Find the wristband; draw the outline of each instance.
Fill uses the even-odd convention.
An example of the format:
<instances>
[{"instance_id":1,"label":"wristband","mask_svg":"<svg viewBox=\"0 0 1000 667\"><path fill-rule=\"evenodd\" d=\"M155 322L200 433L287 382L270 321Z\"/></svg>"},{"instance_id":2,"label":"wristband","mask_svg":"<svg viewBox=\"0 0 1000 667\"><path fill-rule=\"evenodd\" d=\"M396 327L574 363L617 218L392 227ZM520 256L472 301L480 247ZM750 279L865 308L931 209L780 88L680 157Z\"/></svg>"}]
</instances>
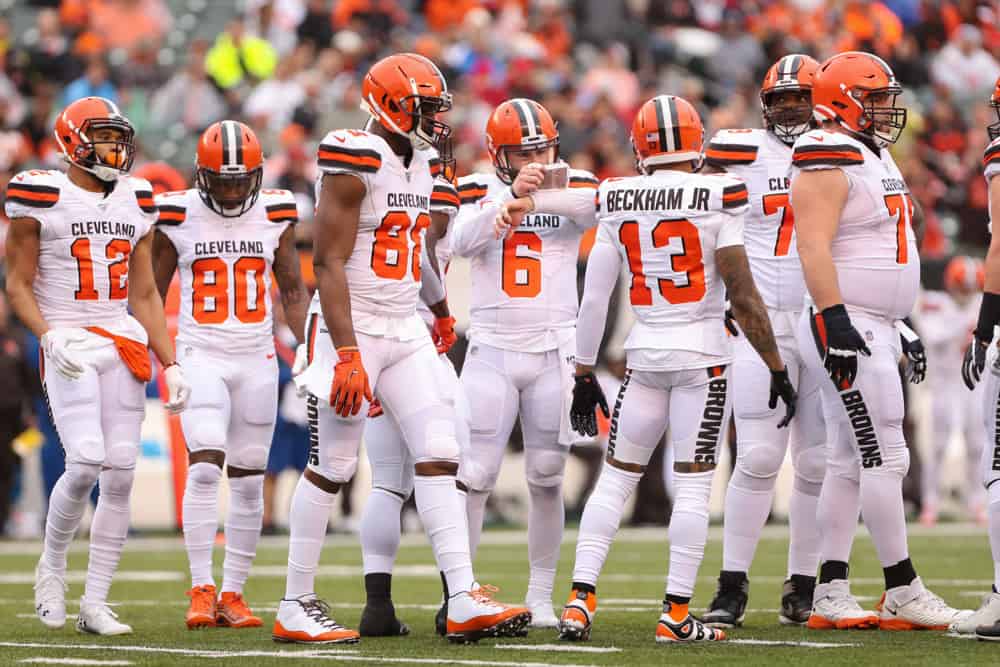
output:
<instances>
[{"instance_id":1,"label":"wristband","mask_svg":"<svg viewBox=\"0 0 1000 667\"><path fill-rule=\"evenodd\" d=\"M985 292L980 307L978 321L975 332L976 338L983 342L989 343L993 339L994 329L995 325L1000 321L1000 294Z\"/></svg>"}]
</instances>

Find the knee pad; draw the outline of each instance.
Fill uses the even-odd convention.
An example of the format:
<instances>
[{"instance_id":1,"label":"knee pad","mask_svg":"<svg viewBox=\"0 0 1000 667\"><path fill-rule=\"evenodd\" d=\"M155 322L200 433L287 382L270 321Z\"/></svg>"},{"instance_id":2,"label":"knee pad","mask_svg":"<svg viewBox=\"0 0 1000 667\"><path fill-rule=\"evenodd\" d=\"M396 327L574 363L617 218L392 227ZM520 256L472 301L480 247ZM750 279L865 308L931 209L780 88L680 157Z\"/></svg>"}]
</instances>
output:
<instances>
[{"instance_id":1,"label":"knee pad","mask_svg":"<svg viewBox=\"0 0 1000 667\"><path fill-rule=\"evenodd\" d=\"M771 442L758 441L749 443L738 443L739 450L736 461L737 468L747 476L755 478L773 480L779 473L784 457L784 449Z\"/></svg>"},{"instance_id":2,"label":"knee pad","mask_svg":"<svg viewBox=\"0 0 1000 667\"><path fill-rule=\"evenodd\" d=\"M413 464L408 460L400 459L393 461L382 461L372 464L372 483L373 491L377 489L387 491L404 499L408 498L413 491L414 477Z\"/></svg>"},{"instance_id":3,"label":"knee pad","mask_svg":"<svg viewBox=\"0 0 1000 667\"><path fill-rule=\"evenodd\" d=\"M185 429L185 436L190 450L194 451L205 449L225 450L226 440L226 428L217 418L199 418L195 422L192 418L193 423L191 427Z\"/></svg>"},{"instance_id":4,"label":"knee pad","mask_svg":"<svg viewBox=\"0 0 1000 667\"><path fill-rule=\"evenodd\" d=\"M138 454L138 443L115 443L108 446L104 465L109 468L127 470L134 470Z\"/></svg>"},{"instance_id":5,"label":"knee pad","mask_svg":"<svg viewBox=\"0 0 1000 667\"><path fill-rule=\"evenodd\" d=\"M262 446L244 446L240 447L234 451L231 447L227 457L227 465L246 470L262 471L266 469L268 458L269 448L266 444Z\"/></svg>"},{"instance_id":6,"label":"knee pad","mask_svg":"<svg viewBox=\"0 0 1000 667\"><path fill-rule=\"evenodd\" d=\"M823 479L826 471L826 448L822 445L818 445L810 447L799 452L793 459L793 465L795 476L811 484L822 484Z\"/></svg>"},{"instance_id":7,"label":"knee pad","mask_svg":"<svg viewBox=\"0 0 1000 667\"><path fill-rule=\"evenodd\" d=\"M442 415L441 417L428 419L422 426L422 446L418 441L414 441L411 450L417 463L428 461L444 461L459 462L460 451L456 437L454 419ZM404 429L404 437L410 442L408 431L419 430L421 426L415 426L409 429ZM417 420L406 420L413 424Z\"/></svg>"},{"instance_id":8,"label":"knee pad","mask_svg":"<svg viewBox=\"0 0 1000 667\"><path fill-rule=\"evenodd\" d=\"M100 494L103 495L128 498L130 496L134 479L134 469L125 469L111 468L103 471L100 475Z\"/></svg>"},{"instance_id":9,"label":"knee pad","mask_svg":"<svg viewBox=\"0 0 1000 667\"><path fill-rule=\"evenodd\" d=\"M470 457L463 457L458 472L458 479L467 486L469 490L482 493L488 493L492 491L496 484L499 474L499 468L495 469L491 469L481 463Z\"/></svg>"},{"instance_id":10,"label":"knee pad","mask_svg":"<svg viewBox=\"0 0 1000 667\"><path fill-rule=\"evenodd\" d=\"M310 455L310 461L307 467L329 481L341 484L349 482L353 477L357 469L358 459L357 455L351 456L329 456L315 461Z\"/></svg>"},{"instance_id":11,"label":"knee pad","mask_svg":"<svg viewBox=\"0 0 1000 667\"><path fill-rule=\"evenodd\" d=\"M541 487L558 487L562 484L566 459L569 450L537 450L525 449L525 458L526 478L529 485Z\"/></svg>"},{"instance_id":12,"label":"knee pad","mask_svg":"<svg viewBox=\"0 0 1000 667\"><path fill-rule=\"evenodd\" d=\"M205 462L193 463L188 469L187 478L187 483L200 486L207 486L214 487L218 485L222 476L222 469L213 463Z\"/></svg>"},{"instance_id":13,"label":"knee pad","mask_svg":"<svg viewBox=\"0 0 1000 667\"><path fill-rule=\"evenodd\" d=\"M101 470L101 466L97 464L68 461L65 466L64 472L62 476L68 482L69 490L73 496L78 498L89 494L98 480Z\"/></svg>"}]
</instances>

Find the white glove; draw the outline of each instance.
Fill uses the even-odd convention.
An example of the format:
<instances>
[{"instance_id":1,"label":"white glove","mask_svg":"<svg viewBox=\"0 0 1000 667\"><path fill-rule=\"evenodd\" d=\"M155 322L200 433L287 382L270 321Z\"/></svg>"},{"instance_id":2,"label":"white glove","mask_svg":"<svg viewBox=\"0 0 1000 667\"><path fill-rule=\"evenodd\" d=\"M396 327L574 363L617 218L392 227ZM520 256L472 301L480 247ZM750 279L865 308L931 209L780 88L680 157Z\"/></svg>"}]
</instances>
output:
<instances>
[{"instance_id":1,"label":"white glove","mask_svg":"<svg viewBox=\"0 0 1000 667\"><path fill-rule=\"evenodd\" d=\"M51 329L41 336L40 343L44 353L45 361L52 364L60 375L70 380L76 380L83 374L84 368L73 352L69 349L73 344L86 340L87 333L84 329L75 327Z\"/></svg>"},{"instance_id":2,"label":"white glove","mask_svg":"<svg viewBox=\"0 0 1000 667\"><path fill-rule=\"evenodd\" d=\"M308 356L308 349L306 344L301 344L297 346L294 362L291 369L293 378L299 375L305 371L309 365ZM299 398L307 397L308 393L308 389L303 386L296 385L296 393Z\"/></svg>"},{"instance_id":3,"label":"white glove","mask_svg":"<svg viewBox=\"0 0 1000 667\"><path fill-rule=\"evenodd\" d=\"M177 363L174 363L164 369L164 376L168 390L168 399L165 404L166 410L172 414L176 414L184 410L191 394L191 390L190 386L186 381L182 369Z\"/></svg>"}]
</instances>

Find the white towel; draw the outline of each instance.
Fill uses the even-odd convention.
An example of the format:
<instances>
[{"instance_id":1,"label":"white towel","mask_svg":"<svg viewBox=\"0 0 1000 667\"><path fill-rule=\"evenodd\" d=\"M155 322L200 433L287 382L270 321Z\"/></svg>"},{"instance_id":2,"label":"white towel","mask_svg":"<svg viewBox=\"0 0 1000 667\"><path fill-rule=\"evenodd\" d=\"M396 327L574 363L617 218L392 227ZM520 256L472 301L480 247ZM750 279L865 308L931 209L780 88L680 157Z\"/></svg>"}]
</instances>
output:
<instances>
[{"instance_id":1,"label":"white towel","mask_svg":"<svg viewBox=\"0 0 1000 667\"><path fill-rule=\"evenodd\" d=\"M574 382L575 366L576 332L575 327L555 331L559 341L557 351L559 356L560 368L562 372L562 395L558 441L560 445L568 447L587 438L573 431L570 422L570 412Z\"/></svg>"}]
</instances>

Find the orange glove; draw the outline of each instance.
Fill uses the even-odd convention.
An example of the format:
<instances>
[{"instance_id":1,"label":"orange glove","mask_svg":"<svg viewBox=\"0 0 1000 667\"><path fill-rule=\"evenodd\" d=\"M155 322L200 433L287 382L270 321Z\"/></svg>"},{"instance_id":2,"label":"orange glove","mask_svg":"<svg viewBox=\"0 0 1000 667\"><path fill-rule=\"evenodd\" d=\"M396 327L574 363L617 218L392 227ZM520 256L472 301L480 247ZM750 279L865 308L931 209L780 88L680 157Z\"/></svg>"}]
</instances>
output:
<instances>
[{"instance_id":1,"label":"orange glove","mask_svg":"<svg viewBox=\"0 0 1000 667\"><path fill-rule=\"evenodd\" d=\"M376 418L383 415L384 413L383 409L379 400L376 397L370 404L367 416L370 418Z\"/></svg>"},{"instance_id":2,"label":"orange glove","mask_svg":"<svg viewBox=\"0 0 1000 667\"><path fill-rule=\"evenodd\" d=\"M373 395L369 385L367 374L362 364L359 349L355 346L336 348L339 360L335 367L330 396L330 403L336 413L345 418L350 416L357 415L361 407L362 399L373 401Z\"/></svg>"},{"instance_id":3,"label":"orange glove","mask_svg":"<svg viewBox=\"0 0 1000 667\"><path fill-rule=\"evenodd\" d=\"M438 354L445 354L458 341L454 329L456 321L454 317L439 317L435 319L432 331L432 338L437 350Z\"/></svg>"}]
</instances>

